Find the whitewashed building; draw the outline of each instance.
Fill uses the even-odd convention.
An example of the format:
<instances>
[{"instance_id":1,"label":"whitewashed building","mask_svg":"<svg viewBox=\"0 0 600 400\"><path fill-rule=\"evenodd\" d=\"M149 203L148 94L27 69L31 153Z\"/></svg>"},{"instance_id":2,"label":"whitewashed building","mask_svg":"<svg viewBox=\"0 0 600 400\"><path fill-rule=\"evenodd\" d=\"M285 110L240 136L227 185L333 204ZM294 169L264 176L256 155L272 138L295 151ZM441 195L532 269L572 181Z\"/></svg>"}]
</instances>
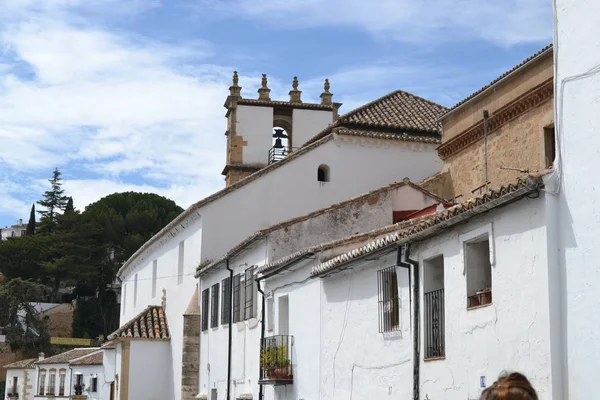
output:
<instances>
[{"instance_id":1,"label":"whitewashed building","mask_svg":"<svg viewBox=\"0 0 600 400\"><path fill-rule=\"evenodd\" d=\"M330 398L381 398L388 397L422 399L478 399L482 389L506 369L516 369L529 376L542 399L551 399L554 383L549 355L551 346L549 328L550 288L547 257L546 206L540 178L531 178L490 191L487 195L460 204L438 213L373 231L369 240L353 237L309 248L258 269L265 282L264 290L273 305L266 320L274 335L290 335L293 339L286 354L293 373L288 382L276 377L267 378L280 384L265 392L265 399Z\"/></svg>"},{"instance_id":2,"label":"whitewashed building","mask_svg":"<svg viewBox=\"0 0 600 400\"><path fill-rule=\"evenodd\" d=\"M117 274L122 283L121 306L121 324L125 325L150 305L158 305L160 292L165 288L167 300L164 309L170 327L169 354L172 373L164 386L171 390L168 397L187 399L195 397L199 392L197 363L182 361L197 351L190 344L188 353L183 352L183 342L192 335L184 331L184 314L197 291L193 276L200 263L208 264L256 230L322 208L407 177L413 181L418 181L438 171L442 165L434 150L439 143L438 118L444 111L444 107L401 91L393 92L337 119L338 104L332 103L327 82L319 104L303 103L295 81L288 101L271 101L265 77L257 100L241 98L236 74L226 103L228 122L227 164L225 170L227 187L191 206L146 243L123 265ZM128 395L121 393L121 399L126 400Z\"/></svg>"},{"instance_id":3,"label":"whitewashed building","mask_svg":"<svg viewBox=\"0 0 600 400\"><path fill-rule=\"evenodd\" d=\"M14 238L18 237L25 236L27 228L27 224L24 224L22 219L19 219L18 223L9 227L9 226L0 229L0 240L6 240L10 238Z\"/></svg>"},{"instance_id":4,"label":"whitewashed building","mask_svg":"<svg viewBox=\"0 0 600 400\"><path fill-rule=\"evenodd\" d=\"M20 399L25 400L34 400L36 376L35 362L38 359L26 359L4 366L6 373L6 378L4 398L8 400L16 400Z\"/></svg>"},{"instance_id":5,"label":"whitewashed building","mask_svg":"<svg viewBox=\"0 0 600 400\"><path fill-rule=\"evenodd\" d=\"M425 208L431 208L434 213L437 205L443 206L444 201L407 180L403 180L320 210L260 230L229 250L224 256L197 271L201 294L200 374L200 396L208 398L215 393L219 396L229 391L231 398L258 398L263 391L262 386L273 383L261 375L259 353L261 340L274 340L271 313L273 308L272 297L266 300L269 325L262 325L263 297L255 280L256 270L273 260L289 255L306 247L389 225ZM228 339L231 332L231 347Z\"/></svg>"}]
</instances>

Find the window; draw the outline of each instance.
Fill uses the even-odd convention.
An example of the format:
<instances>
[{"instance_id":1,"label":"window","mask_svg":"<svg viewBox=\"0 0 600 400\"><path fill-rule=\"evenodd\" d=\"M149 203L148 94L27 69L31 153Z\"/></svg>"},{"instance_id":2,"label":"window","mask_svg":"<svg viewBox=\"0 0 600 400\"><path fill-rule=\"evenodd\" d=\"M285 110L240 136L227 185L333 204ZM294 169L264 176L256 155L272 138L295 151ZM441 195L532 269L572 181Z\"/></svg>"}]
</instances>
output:
<instances>
[{"instance_id":1,"label":"window","mask_svg":"<svg viewBox=\"0 0 600 400\"><path fill-rule=\"evenodd\" d=\"M231 290L230 283L231 281L229 277L221 281L222 289L222 299L221 320L221 324L228 324L231 320Z\"/></svg>"},{"instance_id":2,"label":"window","mask_svg":"<svg viewBox=\"0 0 600 400\"><path fill-rule=\"evenodd\" d=\"M122 294L122 313L125 314L126 310L127 291L127 285L125 284L123 285Z\"/></svg>"},{"instance_id":3,"label":"window","mask_svg":"<svg viewBox=\"0 0 600 400\"><path fill-rule=\"evenodd\" d=\"M66 372L64 371L60 371L59 380L59 396L63 396L65 393L65 384Z\"/></svg>"},{"instance_id":4,"label":"window","mask_svg":"<svg viewBox=\"0 0 600 400\"><path fill-rule=\"evenodd\" d=\"M467 291L467 308L475 307L492 303L492 287L491 274L490 251L490 243L488 234L464 243L466 269Z\"/></svg>"},{"instance_id":5,"label":"window","mask_svg":"<svg viewBox=\"0 0 600 400\"><path fill-rule=\"evenodd\" d=\"M12 393L14 394L18 393L18 377L14 376L16 377L13 377Z\"/></svg>"},{"instance_id":6,"label":"window","mask_svg":"<svg viewBox=\"0 0 600 400\"><path fill-rule=\"evenodd\" d=\"M41 369L38 382L38 386L39 390L38 391L38 395L44 395L44 391L46 376L46 371Z\"/></svg>"},{"instance_id":7,"label":"window","mask_svg":"<svg viewBox=\"0 0 600 400\"><path fill-rule=\"evenodd\" d=\"M48 388L47 389L46 393L54 395L55 393L55 385L56 375L54 372L50 371Z\"/></svg>"},{"instance_id":8,"label":"window","mask_svg":"<svg viewBox=\"0 0 600 400\"><path fill-rule=\"evenodd\" d=\"M156 297L157 285L157 260L154 260L153 262L152 273L152 298Z\"/></svg>"},{"instance_id":9,"label":"window","mask_svg":"<svg viewBox=\"0 0 600 400\"><path fill-rule=\"evenodd\" d=\"M444 259L442 255L423 261L423 279L424 303L423 307L424 323L424 359L437 359L445 356L445 316L444 293Z\"/></svg>"},{"instance_id":10,"label":"window","mask_svg":"<svg viewBox=\"0 0 600 400\"><path fill-rule=\"evenodd\" d=\"M211 292L211 328L214 328L218 326L218 321L219 299L219 283L212 285Z\"/></svg>"},{"instance_id":11,"label":"window","mask_svg":"<svg viewBox=\"0 0 600 400\"><path fill-rule=\"evenodd\" d=\"M545 168L552 168L556 155L555 138L555 130L554 125L544 128L544 145L545 149L544 153L545 157Z\"/></svg>"},{"instance_id":12,"label":"window","mask_svg":"<svg viewBox=\"0 0 600 400\"><path fill-rule=\"evenodd\" d=\"M399 316L399 307L398 284L396 271L396 267L392 266L378 271L378 293L379 315L379 332L385 332L396 331L400 329Z\"/></svg>"},{"instance_id":13,"label":"window","mask_svg":"<svg viewBox=\"0 0 600 400\"><path fill-rule=\"evenodd\" d=\"M218 399L217 394L217 390L218 389L215 388L211 389L211 400L216 400Z\"/></svg>"},{"instance_id":14,"label":"window","mask_svg":"<svg viewBox=\"0 0 600 400\"><path fill-rule=\"evenodd\" d=\"M209 294L209 290L208 288L204 290L203 289L202 296L202 328L201 326L202 331L206 331L208 328L208 316Z\"/></svg>"},{"instance_id":15,"label":"window","mask_svg":"<svg viewBox=\"0 0 600 400\"><path fill-rule=\"evenodd\" d=\"M25 230L21 230L21 236L25 236L26 232Z\"/></svg>"},{"instance_id":16,"label":"window","mask_svg":"<svg viewBox=\"0 0 600 400\"><path fill-rule=\"evenodd\" d=\"M330 180L330 170L328 166L324 164L323 164L318 167L317 176L319 182L329 182Z\"/></svg>"},{"instance_id":17,"label":"window","mask_svg":"<svg viewBox=\"0 0 600 400\"><path fill-rule=\"evenodd\" d=\"M266 303L267 309L266 311L267 315L267 331L273 331L274 327L274 301L273 297L269 298L268 298Z\"/></svg>"},{"instance_id":18,"label":"window","mask_svg":"<svg viewBox=\"0 0 600 400\"><path fill-rule=\"evenodd\" d=\"M255 310L254 303L256 284L255 286L254 274L255 266L248 268L245 272L245 280L244 285L245 289L244 292L245 296L245 300L244 319L246 320L255 317Z\"/></svg>"},{"instance_id":19,"label":"window","mask_svg":"<svg viewBox=\"0 0 600 400\"><path fill-rule=\"evenodd\" d=\"M90 388L91 392L97 392L98 390L97 383L98 385L98 378L94 376L90 378Z\"/></svg>"},{"instance_id":20,"label":"window","mask_svg":"<svg viewBox=\"0 0 600 400\"><path fill-rule=\"evenodd\" d=\"M184 241L183 241L179 243L178 256L178 284L181 284L183 281L184 260Z\"/></svg>"},{"instance_id":21,"label":"window","mask_svg":"<svg viewBox=\"0 0 600 400\"><path fill-rule=\"evenodd\" d=\"M238 274L233 277L233 305L232 309L233 317L233 323L241 321L241 274Z\"/></svg>"},{"instance_id":22,"label":"window","mask_svg":"<svg viewBox=\"0 0 600 400\"><path fill-rule=\"evenodd\" d=\"M138 279L138 274L135 274L134 279L134 292L133 307L135 308L137 305L137 297Z\"/></svg>"}]
</instances>

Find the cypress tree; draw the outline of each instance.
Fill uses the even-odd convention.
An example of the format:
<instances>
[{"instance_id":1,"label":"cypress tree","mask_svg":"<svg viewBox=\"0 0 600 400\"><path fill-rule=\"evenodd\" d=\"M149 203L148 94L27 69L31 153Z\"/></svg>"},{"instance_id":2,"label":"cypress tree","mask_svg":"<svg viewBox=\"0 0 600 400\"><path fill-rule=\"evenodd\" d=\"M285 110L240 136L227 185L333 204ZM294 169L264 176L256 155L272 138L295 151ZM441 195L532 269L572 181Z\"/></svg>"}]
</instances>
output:
<instances>
[{"instance_id":1,"label":"cypress tree","mask_svg":"<svg viewBox=\"0 0 600 400\"><path fill-rule=\"evenodd\" d=\"M29 235L33 235L35 232L35 227L36 223L35 218L35 204L34 202L31 209L29 221L27 225L26 234Z\"/></svg>"}]
</instances>

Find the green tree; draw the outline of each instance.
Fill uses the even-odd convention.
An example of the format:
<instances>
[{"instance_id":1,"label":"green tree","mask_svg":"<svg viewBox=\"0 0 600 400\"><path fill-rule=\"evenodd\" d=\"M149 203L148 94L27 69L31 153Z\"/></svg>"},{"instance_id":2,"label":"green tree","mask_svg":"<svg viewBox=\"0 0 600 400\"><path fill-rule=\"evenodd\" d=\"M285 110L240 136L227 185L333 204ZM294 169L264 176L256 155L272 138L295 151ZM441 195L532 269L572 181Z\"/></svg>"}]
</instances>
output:
<instances>
[{"instance_id":1,"label":"green tree","mask_svg":"<svg viewBox=\"0 0 600 400\"><path fill-rule=\"evenodd\" d=\"M62 189L62 184L63 184L60 171L56 168L53 172L53 177L49 180L51 187L51 189L45 192L43 200L38 201L38 204L46 209L37 212L41 215L40 222L39 231L43 233L55 233L58 216L66 207L68 199L64 194L64 189Z\"/></svg>"},{"instance_id":2,"label":"green tree","mask_svg":"<svg viewBox=\"0 0 600 400\"><path fill-rule=\"evenodd\" d=\"M28 356L32 356L48 349L50 344L46 319L40 318L32 303L46 300L49 288L41 284L18 278L0 284L0 325L6 335L6 339L12 351L21 350Z\"/></svg>"},{"instance_id":3,"label":"green tree","mask_svg":"<svg viewBox=\"0 0 600 400\"><path fill-rule=\"evenodd\" d=\"M27 235L31 235L35 234L36 220L35 203L34 203L31 208L30 217L27 225L26 232Z\"/></svg>"},{"instance_id":4,"label":"green tree","mask_svg":"<svg viewBox=\"0 0 600 400\"><path fill-rule=\"evenodd\" d=\"M52 238L45 235L27 235L16 240L10 240L0 241L0 272L8 279L20 278L25 279L30 279L44 281L47 277L41 265L45 258L48 246L52 243Z\"/></svg>"}]
</instances>

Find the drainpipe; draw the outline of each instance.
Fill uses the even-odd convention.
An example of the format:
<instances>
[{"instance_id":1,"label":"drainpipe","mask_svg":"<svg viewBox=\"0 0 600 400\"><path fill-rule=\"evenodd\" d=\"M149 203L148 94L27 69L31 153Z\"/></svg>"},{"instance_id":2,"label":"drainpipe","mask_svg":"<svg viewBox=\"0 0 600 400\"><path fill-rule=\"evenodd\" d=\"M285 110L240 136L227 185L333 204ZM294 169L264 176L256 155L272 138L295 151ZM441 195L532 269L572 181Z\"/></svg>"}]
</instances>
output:
<instances>
[{"instance_id":1,"label":"drainpipe","mask_svg":"<svg viewBox=\"0 0 600 400\"><path fill-rule=\"evenodd\" d=\"M420 324L420 290L419 267L419 262L410 258L410 244L404 244L403 246L398 248L398 265L405 268L409 268L413 270L414 281L412 297L413 301L413 318L414 322L413 331L413 400L419 400L420 392ZM402 261L402 247L404 250L405 261ZM409 286L410 284L410 273L409 275Z\"/></svg>"},{"instance_id":2,"label":"drainpipe","mask_svg":"<svg viewBox=\"0 0 600 400\"><path fill-rule=\"evenodd\" d=\"M228 328L229 326L228 339L228 355L227 388L227 400L230 400L231 378L231 370L232 348L232 321L233 317L232 313L233 293L232 286L233 288L233 271L230 267L229 262L229 256L226 260L226 268L229 272L229 303L230 307Z\"/></svg>"},{"instance_id":3,"label":"drainpipe","mask_svg":"<svg viewBox=\"0 0 600 400\"><path fill-rule=\"evenodd\" d=\"M257 284L257 289L259 293L261 293L262 300L261 301L261 330L260 347L260 351L262 351L262 345L264 341L265 333L265 293L261 287L260 282L261 278L257 277L255 280ZM262 383L259 387L259 400L264 400L263 386ZM259 365L259 377L262 372Z\"/></svg>"}]
</instances>

